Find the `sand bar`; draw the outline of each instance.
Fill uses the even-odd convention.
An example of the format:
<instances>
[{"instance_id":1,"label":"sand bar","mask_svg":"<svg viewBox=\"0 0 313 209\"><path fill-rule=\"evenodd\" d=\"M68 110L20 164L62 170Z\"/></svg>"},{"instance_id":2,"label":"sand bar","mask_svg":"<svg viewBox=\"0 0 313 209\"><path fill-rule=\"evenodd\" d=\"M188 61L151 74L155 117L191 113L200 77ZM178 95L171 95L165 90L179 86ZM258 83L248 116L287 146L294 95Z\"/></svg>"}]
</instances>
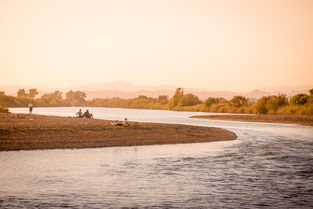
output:
<instances>
[{"instance_id":1,"label":"sand bar","mask_svg":"<svg viewBox=\"0 0 313 209\"><path fill-rule=\"evenodd\" d=\"M150 145L159 144L191 143L204 142L232 140L237 138L236 134L227 130L219 128L190 126L186 125L165 124L155 123L128 122L130 126L119 126L111 125L112 121L107 120L93 119L75 118L51 116L20 114L0 114L0 151L21 150L50 149L81 148L92 148L101 147L124 146Z\"/></svg>"},{"instance_id":2,"label":"sand bar","mask_svg":"<svg viewBox=\"0 0 313 209\"><path fill-rule=\"evenodd\" d=\"M276 123L297 124L302 125L313 126L313 116L309 115L247 115L241 114L243 115L214 115L194 116L190 117L193 118L203 119L222 120L241 121L246 122L255 122Z\"/></svg>"}]
</instances>

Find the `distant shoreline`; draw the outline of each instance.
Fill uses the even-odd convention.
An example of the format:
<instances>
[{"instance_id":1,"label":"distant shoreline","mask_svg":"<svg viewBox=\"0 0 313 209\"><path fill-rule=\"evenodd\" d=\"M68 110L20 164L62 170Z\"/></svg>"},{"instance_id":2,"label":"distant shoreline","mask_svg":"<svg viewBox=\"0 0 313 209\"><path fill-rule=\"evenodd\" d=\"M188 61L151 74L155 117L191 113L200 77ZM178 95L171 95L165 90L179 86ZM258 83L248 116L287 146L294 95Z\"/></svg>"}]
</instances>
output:
<instances>
[{"instance_id":1,"label":"distant shoreline","mask_svg":"<svg viewBox=\"0 0 313 209\"><path fill-rule=\"evenodd\" d=\"M248 115L243 114L239 115L212 115L194 116L190 117L193 118L203 119L220 120L240 121L244 122L256 122L273 123L294 124L304 125L309 126L313 126L313 116L309 115Z\"/></svg>"},{"instance_id":2,"label":"distant shoreline","mask_svg":"<svg viewBox=\"0 0 313 209\"><path fill-rule=\"evenodd\" d=\"M237 138L236 134L228 130L210 127L203 127L184 125L168 124L154 123L128 122L128 125L116 126L113 121L96 119L87 119L66 117L22 114L5 114L0 114L0 151L27 150L50 149L85 148L111 147L120 146L133 146L146 145L167 144L192 143L234 140Z\"/></svg>"}]
</instances>

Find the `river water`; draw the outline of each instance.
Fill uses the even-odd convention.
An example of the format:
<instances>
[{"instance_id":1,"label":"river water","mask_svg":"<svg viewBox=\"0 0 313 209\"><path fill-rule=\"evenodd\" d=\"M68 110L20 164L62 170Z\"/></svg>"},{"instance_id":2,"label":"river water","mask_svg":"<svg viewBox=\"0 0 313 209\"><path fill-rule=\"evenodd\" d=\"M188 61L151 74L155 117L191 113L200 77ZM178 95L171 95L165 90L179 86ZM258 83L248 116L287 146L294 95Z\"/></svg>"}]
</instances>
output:
<instances>
[{"instance_id":1,"label":"river water","mask_svg":"<svg viewBox=\"0 0 313 209\"><path fill-rule=\"evenodd\" d=\"M122 120L126 117L131 121L140 121L170 123L219 127L234 131L239 136L236 141L187 144L142 146L87 149L0 152L0 208L58 208L62 207L85 208L235 208L313 208L313 128L296 125L223 121L214 120L192 119L188 116L208 114L196 112L180 112L153 110L141 110L110 108L89 108L96 118L105 119L117 119ZM40 114L67 116L73 116L79 108L35 108L34 112ZM27 112L27 108L12 108L12 112Z\"/></svg>"}]
</instances>

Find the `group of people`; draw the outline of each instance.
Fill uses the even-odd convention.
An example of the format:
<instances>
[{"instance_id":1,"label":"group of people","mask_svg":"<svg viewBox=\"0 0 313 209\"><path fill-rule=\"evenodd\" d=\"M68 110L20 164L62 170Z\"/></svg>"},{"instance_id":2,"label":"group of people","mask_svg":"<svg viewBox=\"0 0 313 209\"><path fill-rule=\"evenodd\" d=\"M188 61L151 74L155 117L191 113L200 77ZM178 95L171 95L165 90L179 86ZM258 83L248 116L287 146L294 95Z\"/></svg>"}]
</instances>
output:
<instances>
[{"instance_id":1,"label":"group of people","mask_svg":"<svg viewBox=\"0 0 313 209\"><path fill-rule=\"evenodd\" d=\"M87 110L83 113L81 109L79 109L79 110L76 114L77 117L80 118L93 118L93 114L88 111L90 110Z\"/></svg>"},{"instance_id":2,"label":"group of people","mask_svg":"<svg viewBox=\"0 0 313 209\"><path fill-rule=\"evenodd\" d=\"M77 117L80 118L93 118L93 114L88 111L90 110L87 110L83 113L81 109L79 109L79 110L76 114ZM33 109L34 105L31 103L30 102L28 106L29 108L29 113L32 114Z\"/></svg>"}]
</instances>

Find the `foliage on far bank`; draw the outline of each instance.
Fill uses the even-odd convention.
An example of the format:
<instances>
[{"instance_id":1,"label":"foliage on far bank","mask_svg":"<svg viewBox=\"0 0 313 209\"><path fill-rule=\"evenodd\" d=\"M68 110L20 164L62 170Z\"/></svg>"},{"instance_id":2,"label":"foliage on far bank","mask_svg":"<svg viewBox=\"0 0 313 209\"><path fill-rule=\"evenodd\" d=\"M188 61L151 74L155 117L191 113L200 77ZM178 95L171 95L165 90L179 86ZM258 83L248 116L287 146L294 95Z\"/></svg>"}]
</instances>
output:
<instances>
[{"instance_id":1,"label":"foliage on far bank","mask_svg":"<svg viewBox=\"0 0 313 209\"><path fill-rule=\"evenodd\" d=\"M254 101L239 95L228 100L220 97L210 97L202 101L195 94L185 94L182 88L177 88L172 97L170 98L166 95L161 95L156 98L149 97L142 95L135 98L128 99L116 98L105 99L101 98L89 100L86 100L86 94L81 91L67 91L64 98L62 92L58 91L42 95L40 98L35 98L38 93L37 89L30 89L27 91L23 89L18 90L16 97L5 95L5 92L0 92L0 106L5 107L25 107L31 102L37 107L50 107L73 106L111 107L145 109L156 109L182 111L196 111L209 112L232 113L268 114L308 115L313 115L313 89L309 90L309 94L298 94L288 97L282 94L268 96L264 96L258 100Z\"/></svg>"},{"instance_id":2,"label":"foliage on far bank","mask_svg":"<svg viewBox=\"0 0 313 209\"><path fill-rule=\"evenodd\" d=\"M29 93L23 89L19 89L16 97L12 96L5 95L5 92L1 91L0 92L0 105L8 107L24 107L28 106L29 102L34 104L34 106L41 107L52 107L75 106L83 106L87 104L86 96L85 92L79 91L70 91L65 94L65 98L62 97L63 93L59 91L51 92L53 93L48 93L43 95L39 98L35 98L38 93L37 89L29 89L28 91Z\"/></svg>"}]
</instances>

